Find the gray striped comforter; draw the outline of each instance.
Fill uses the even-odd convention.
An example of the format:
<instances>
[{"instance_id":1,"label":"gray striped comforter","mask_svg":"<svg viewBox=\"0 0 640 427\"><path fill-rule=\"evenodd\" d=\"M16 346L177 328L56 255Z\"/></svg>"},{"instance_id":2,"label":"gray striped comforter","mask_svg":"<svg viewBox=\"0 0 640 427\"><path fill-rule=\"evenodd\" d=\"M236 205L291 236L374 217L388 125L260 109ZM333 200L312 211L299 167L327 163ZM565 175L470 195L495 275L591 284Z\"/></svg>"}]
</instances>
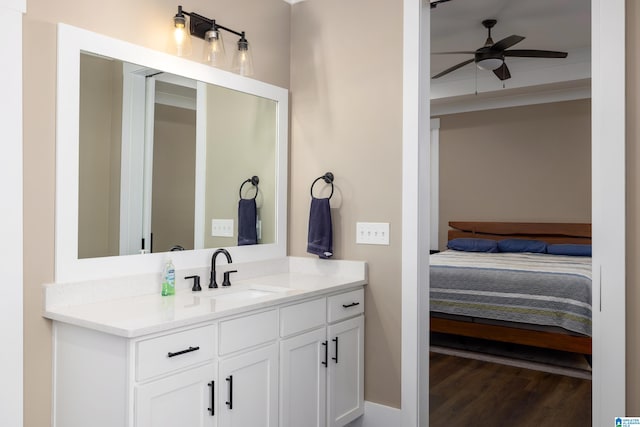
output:
<instances>
[{"instance_id":1,"label":"gray striped comforter","mask_svg":"<svg viewBox=\"0 0 640 427\"><path fill-rule=\"evenodd\" d=\"M591 336L591 258L524 253L484 253L462 252L449 250L430 256L430 310L435 312L531 324L561 327L569 331Z\"/></svg>"}]
</instances>

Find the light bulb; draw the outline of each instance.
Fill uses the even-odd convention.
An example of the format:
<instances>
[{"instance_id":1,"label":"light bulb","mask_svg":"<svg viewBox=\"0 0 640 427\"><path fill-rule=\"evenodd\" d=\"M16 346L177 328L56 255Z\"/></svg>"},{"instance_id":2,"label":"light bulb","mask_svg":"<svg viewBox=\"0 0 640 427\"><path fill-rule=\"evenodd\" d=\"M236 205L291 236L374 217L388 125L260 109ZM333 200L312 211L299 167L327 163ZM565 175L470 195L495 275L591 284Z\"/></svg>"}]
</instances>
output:
<instances>
[{"instance_id":1,"label":"light bulb","mask_svg":"<svg viewBox=\"0 0 640 427\"><path fill-rule=\"evenodd\" d=\"M219 30L213 28L206 32L204 38L205 41L203 53L203 61L212 66L219 67L223 65L226 57L222 34Z\"/></svg>"},{"instance_id":2,"label":"light bulb","mask_svg":"<svg viewBox=\"0 0 640 427\"><path fill-rule=\"evenodd\" d=\"M243 35L238 42L238 48L234 55L232 66L232 70L237 73L244 76L252 76L254 71L253 68L253 63L248 41L244 37L244 32Z\"/></svg>"},{"instance_id":3,"label":"light bulb","mask_svg":"<svg viewBox=\"0 0 640 427\"><path fill-rule=\"evenodd\" d=\"M190 56L192 51L191 42L191 38L186 27L186 20L179 6L178 14L175 15L172 21L172 31L173 33L171 51L178 56L185 57Z\"/></svg>"}]
</instances>

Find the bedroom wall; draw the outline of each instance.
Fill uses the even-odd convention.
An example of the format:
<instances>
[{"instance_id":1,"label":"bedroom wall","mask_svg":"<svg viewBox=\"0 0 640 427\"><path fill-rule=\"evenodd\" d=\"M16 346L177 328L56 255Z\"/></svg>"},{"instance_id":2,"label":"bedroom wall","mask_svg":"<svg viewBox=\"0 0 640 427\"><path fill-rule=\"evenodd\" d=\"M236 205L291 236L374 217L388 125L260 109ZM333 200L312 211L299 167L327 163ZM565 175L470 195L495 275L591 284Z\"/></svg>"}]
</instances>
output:
<instances>
[{"instance_id":1,"label":"bedroom wall","mask_svg":"<svg viewBox=\"0 0 640 427\"><path fill-rule=\"evenodd\" d=\"M440 117L440 170L439 249L446 249L448 220L545 222L591 222L591 144L590 99L563 102L454 114Z\"/></svg>"},{"instance_id":2,"label":"bedroom wall","mask_svg":"<svg viewBox=\"0 0 640 427\"><path fill-rule=\"evenodd\" d=\"M626 0L626 23L627 27L626 48L626 73L627 97L626 101L627 175L627 231L627 257L626 266L627 283L626 306L626 332L627 336L626 345L627 365L626 402L627 416L640 416L640 327L640 264L638 260L640 256L640 124L638 118L640 114L640 4L636 0Z\"/></svg>"},{"instance_id":3,"label":"bedroom wall","mask_svg":"<svg viewBox=\"0 0 640 427\"><path fill-rule=\"evenodd\" d=\"M334 230L335 259L367 260L369 268L369 281L366 287L365 400L395 407L400 407L401 309L402 82L402 2L395 0L308 0L292 5L291 54L291 95L292 105L290 158L289 250L292 255L305 257L310 198L309 187L314 179L329 170L335 174L335 193L331 201ZM390 223L390 246L355 245L355 226L357 221ZM322 187L317 185L313 193L320 196Z\"/></svg>"},{"instance_id":4,"label":"bedroom wall","mask_svg":"<svg viewBox=\"0 0 640 427\"><path fill-rule=\"evenodd\" d=\"M54 280L54 235L56 79L56 23L62 22L158 50L165 50L171 19L176 12L178 3L173 0L104 1L98 0L28 0L27 14L23 18L24 138L24 394L24 425L28 427L42 427L51 425L51 323L41 317L43 303L41 285ZM196 11L232 28L241 28L247 32L254 51L255 78L283 87L289 87L289 35L290 5L281 0L192 0L184 9ZM193 50L196 56L201 50L201 42L194 39ZM228 38L226 43L233 43L232 38Z\"/></svg>"}]
</instances>

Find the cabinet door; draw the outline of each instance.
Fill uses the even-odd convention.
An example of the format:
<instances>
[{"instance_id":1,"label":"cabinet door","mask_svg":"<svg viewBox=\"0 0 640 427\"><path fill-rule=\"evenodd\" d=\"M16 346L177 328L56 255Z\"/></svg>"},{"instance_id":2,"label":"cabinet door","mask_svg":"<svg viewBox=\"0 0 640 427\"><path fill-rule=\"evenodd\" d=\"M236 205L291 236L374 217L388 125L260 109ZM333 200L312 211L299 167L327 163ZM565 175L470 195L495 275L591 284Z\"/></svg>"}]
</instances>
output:
<instances>
[{"instance_id":1,"label":"cabinet door","mask_svg":"<svg viewBox=\"0 0 640 427\"><path fill-rule=\"evenodd\" d=\"M278 347L275 343L268 346L223 359L219 361L220 385L220 417L219 426L224 427L276 427L278 422Z\"/></svg>"},{"instance_id":2,"label":"cabinet door","mask_svg":"<svg viewBox=\"0 0 640 427\"><path fill-rule=\"evenodd\" d=\"M328 425L332 427L343 426L364 413L364 316L357 317L328 326L329 348L328 391L327 395L329 420Z\"/></svg>"},{"instance_id":3,"label":"cabinet door","mask_svg":"<svg viewBox=\"0 0 640 427\"><path fill-rule=\"evenodd\" d=\"M280 346L280 427L326 427L326 384L328 352L325 327L321 328L295 337L282 340Z\"/></svg>"},{"instance_id":4,"label":"cabinet door","mask_svg":"<svg viewBox=\"0 0 640 427\"><path fill-rule=\"evenodd\" d=\"M217 408L211 409L216 397L218 382L216 376L216 367L213 362L204 366L186 371L136 387L135 394L135 427L173 427L178 426L201 427L216 427Z\"/></svg>"}]
</instances>

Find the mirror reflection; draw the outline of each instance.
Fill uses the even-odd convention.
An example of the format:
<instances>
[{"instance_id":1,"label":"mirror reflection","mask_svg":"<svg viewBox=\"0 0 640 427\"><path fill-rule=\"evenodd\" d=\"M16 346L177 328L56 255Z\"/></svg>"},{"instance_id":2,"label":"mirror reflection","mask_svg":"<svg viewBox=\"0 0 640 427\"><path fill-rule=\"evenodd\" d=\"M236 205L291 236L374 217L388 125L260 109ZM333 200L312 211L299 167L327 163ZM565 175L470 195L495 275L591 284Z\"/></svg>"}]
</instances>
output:
<instances>
[{"instance_id":1,"label":"mirror reflection","mask_svg":"<svg viewBox=\"0 0 640 427\"><path fill-rule=\"evenodd\" d=\"M239 198L256 199L256 243L274 243L276 239L276 189L277 107L276 101L88 53L82 53L80 63L79 187L78 258L88 258L158 252L234 246L238 245L238 218ZM259 186L244 185L240 194L242 183L253 176L259 176Z\"/></svg>"}]
</instances>

